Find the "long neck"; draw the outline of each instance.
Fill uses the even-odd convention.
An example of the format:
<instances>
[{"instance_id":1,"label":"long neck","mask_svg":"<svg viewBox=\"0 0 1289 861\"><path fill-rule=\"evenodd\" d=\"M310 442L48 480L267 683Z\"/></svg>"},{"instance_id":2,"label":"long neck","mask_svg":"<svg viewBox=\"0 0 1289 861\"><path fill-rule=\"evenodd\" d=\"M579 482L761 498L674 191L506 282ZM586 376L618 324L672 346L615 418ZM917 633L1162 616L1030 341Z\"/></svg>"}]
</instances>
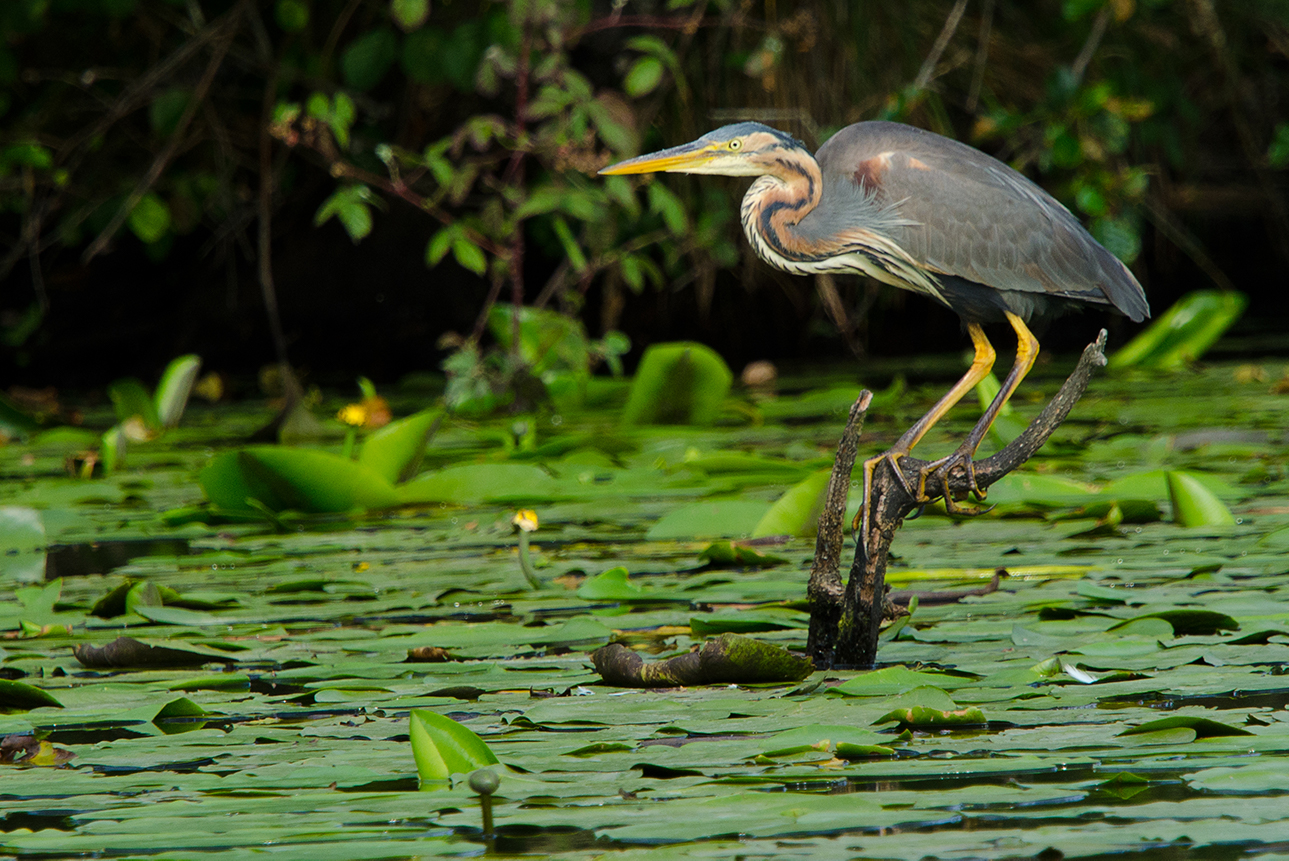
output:
<instances>
[{"instance_id":1,"label":"long neck","mask_svg":"<svg viewBox=\"0 0 1289 861\"><path fill-rule=\"evenodd\" d=\"M818 163L810 154L800 149L783 149L775 152L770 173L760 176L751 186L742 201L741 220L748 239L763 258L776 265L778 258L788 261L809 259L811 248L795 229L799 222L820 204L823 193L822 175Z\"/></svg>"}]
</instances>

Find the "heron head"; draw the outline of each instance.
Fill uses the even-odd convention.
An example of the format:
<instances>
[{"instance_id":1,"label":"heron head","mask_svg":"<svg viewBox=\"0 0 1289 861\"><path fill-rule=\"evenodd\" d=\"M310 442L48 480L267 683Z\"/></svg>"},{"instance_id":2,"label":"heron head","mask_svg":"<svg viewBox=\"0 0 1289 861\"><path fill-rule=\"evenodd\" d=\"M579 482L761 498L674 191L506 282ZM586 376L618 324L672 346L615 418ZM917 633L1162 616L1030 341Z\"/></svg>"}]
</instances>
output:
<instances>
[{"instance_id":1,"label":"heron head","mask_svg":"<svg viewBox=\"0 0 1289 861\"><path fill-rule=\"evenodd\" d=\"M773 165L776 156L782 156L785 150L805 150L800 143L785 133L756 122L741 122L716 129L689 143L623 161L600 170L600 175L635 174L657 172L676 172L733 176L759 176L774 172Z\"/></svg>"}]
</instances>

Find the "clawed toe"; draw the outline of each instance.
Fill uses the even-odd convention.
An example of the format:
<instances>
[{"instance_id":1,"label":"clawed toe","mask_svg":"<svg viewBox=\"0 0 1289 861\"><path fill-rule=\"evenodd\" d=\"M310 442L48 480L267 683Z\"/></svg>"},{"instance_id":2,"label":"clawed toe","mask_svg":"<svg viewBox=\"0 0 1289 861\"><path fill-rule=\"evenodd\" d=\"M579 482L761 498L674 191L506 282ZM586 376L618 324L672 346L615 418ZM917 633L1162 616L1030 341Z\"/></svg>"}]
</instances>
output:
<instances>
[{"instance_id":1,"label":"clawed toe","mask_svg":"<svg viewBox=\"0 0 1289 861\"><path fill-rule=\"evenodd\" d=\"M959 505L960 500L971 494L982 501L986 495L986 491L980 488L977 482L972 454L969 450L960 449L947 457L929 464L919 472L918 499L929 499L926 489L927 480L933 476L939 479L944 491L943 496L947 511L952 514L961 514L970 516L980 514L991 509ZM968 485L966 493L956 499L950 491L950 478L959 471L964 474Z\"/></svg>"}]
</instances>

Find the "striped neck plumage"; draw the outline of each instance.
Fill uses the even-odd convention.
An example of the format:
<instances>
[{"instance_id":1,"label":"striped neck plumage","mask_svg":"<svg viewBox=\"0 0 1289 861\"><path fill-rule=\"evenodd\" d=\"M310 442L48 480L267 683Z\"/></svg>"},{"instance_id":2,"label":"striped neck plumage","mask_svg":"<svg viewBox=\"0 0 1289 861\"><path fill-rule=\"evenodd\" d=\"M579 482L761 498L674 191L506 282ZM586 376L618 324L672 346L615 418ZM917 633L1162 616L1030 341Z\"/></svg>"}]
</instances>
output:
<instances>
[{"instance_id":1,"label":"striped neck plumage","mask_svg":"<svg viewBox=\"0 0 1289 861\"><path fill-rule=\"evenodd\" d=\"M766 172L755 181L743 198L741 213L741 221L750 242L766 259L809 260L814 256L810 244L795 230L800 221L818 206L822 199L823 189L822 173L814 157L801 148L779 148L765 162Z\"/></svg>"}]
</instances>

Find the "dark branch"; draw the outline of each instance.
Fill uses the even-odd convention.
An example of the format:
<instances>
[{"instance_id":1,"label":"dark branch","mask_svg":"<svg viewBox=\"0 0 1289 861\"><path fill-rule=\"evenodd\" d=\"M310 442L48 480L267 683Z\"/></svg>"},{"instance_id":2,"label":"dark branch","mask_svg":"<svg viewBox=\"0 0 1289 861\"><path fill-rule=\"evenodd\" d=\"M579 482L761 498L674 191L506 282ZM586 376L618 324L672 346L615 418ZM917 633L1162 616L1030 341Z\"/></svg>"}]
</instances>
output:
<instances>
[{"instance_id":1,"label":"dark branch","mask_svg":"<svg viewBox=\"0 0 1289 861\"><path fill-rule=\"evenodd\" d=\"M904 487L917 487L930 462L906 456L898 461L899 476L888 458L881 460L875 469L869 498L863 502L869 511L867 533L860 537L850 575L843 592L836 561L840 546L837 525L831 520L844 510L844 498L839 501L831 495L837 487L847 488L854 459L855 415L863 416L861 405L857 403L842 440L829 488L830 494L821 523L815 564L808 590L811 605L810 654L818 666L871 667L875 661L879 631L887 603L885 576L887 558L896 530L919 503L911 498ZM974 464L975 483L982 491L1032 457L1053 433L1085 391L1093 370L1104 365L1105 330L1085 349L1075 369L1049 403L1024 432L995 455ZM925 494L932 498L948 495L961 500L973 489L971 477L966 470L951 471L947 474L933 473L926 479Z\"/></svg>"},{"instance_id":2,"label":"dark branch","mask_svg":"<svg viewBox=\"0 0 1289 861\"><path fill-rule=\"evenodd\" d=\"M844 587L840 574L840 564L847 497L862 425L872 398L871 391L863 390L851 409L840 441L818 526L816 548L808 588L811 621L808 638L808 654L819 663L822 655L825 663L831 664L836 644L836 635L843 604Z\"/></svg>"}]
</instances>

